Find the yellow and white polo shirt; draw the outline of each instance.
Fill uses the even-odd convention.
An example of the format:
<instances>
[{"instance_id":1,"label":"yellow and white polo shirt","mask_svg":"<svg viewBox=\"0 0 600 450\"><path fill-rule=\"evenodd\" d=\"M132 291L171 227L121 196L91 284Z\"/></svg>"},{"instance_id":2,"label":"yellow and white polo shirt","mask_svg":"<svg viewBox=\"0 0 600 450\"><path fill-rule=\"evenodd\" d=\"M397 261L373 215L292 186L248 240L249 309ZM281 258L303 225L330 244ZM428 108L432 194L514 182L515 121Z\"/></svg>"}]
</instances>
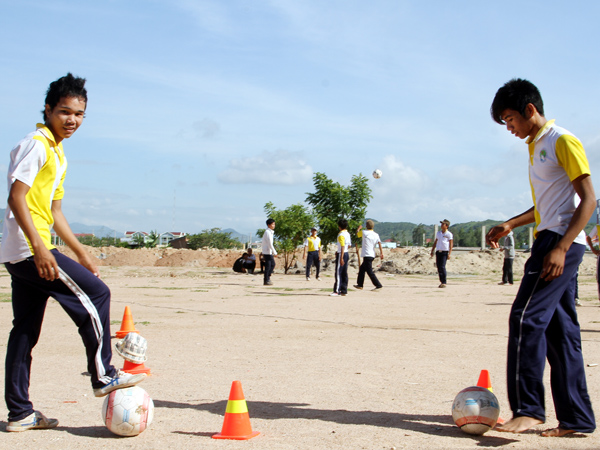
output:
<instances>
[{"instance_id":1,"label":"yellow and white polo shirt","mask_svg":"<svg viewBox=\"0 0 600 450\"><path fill-rule=\"evenodd\" d=\"M312 235L306 239L304 243L304 247L309 247L306 249L310 252L319 250L321 246L321 239L317 236L313 237Z\"/></svg>"},{"instance_id":2,"label":"yellow and white polo shirt","mask_svg":"<svg viewBox=\"0 0 600 450\"><path fill-rule=\"evenodd\" d=\"M51 209L52 201L62 199L64 195L63 184L67 167L67 161L63 151L62 144L56 144L52 133L44 124L37 124L37 130L29 134L15 146L10 155L10 163L8 171L8 191L17 179L30 187L26 199L33 222L46 247L52 249L50 230L54 222ZM26 258L32 255L33 251L28 240L18 225L11 209L7 208L4 220L2 242L0 249L0 262L15 262Z\"/></svg>"},{"instance_id":3,"label":"yellow and white polo shirt","mask_svg":"<svg viewBox=\"0 0 600 450\"><path fill-rule=\"evenodd\" d=\"M589 164L582 143L572 134L563 128L556 126L552 119L542 127L534 138L527 141L529 148L529 175L533 200L535 206L536 234L544 230L550 230L564 236L579 201L571 181L585 174L590 174ZM585 245L586 241L583 230L574 241L579 244Z\"/></svg>"}]
</instances>

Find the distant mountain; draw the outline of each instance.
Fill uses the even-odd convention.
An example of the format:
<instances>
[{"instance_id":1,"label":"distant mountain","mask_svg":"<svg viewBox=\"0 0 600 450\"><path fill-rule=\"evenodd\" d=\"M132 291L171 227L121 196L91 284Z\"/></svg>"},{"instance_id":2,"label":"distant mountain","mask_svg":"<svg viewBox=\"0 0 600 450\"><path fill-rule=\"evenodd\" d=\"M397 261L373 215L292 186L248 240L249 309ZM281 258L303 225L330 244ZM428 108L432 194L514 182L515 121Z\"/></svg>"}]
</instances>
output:
<instances>
[{"instance_id":1,"label":"distant mountain","mask_svg":"<svg viewBox=\"0 0 600 450\"><path fill-rule=\"evenodd\" d=\"M74 222L70 224L73 233L78 234L92 234L97 237L121 237L125 234L116 231L112 229L105 226L97 225L86 225Z\"/></svg>"},{"instance_id":2,"label":"distant mountain","mask_svg":"<svg viewBox=\"0 0 600 450\"><path fill-rule=\"evenodd\" d=\"M230 235L232 239L236 239L242 243L246 243L249 241L254 242L261 239L256 235L244 234L240 233L233 229L230 228L221 230L224 233L231 233Z\"/></svg>"}]
</instances>

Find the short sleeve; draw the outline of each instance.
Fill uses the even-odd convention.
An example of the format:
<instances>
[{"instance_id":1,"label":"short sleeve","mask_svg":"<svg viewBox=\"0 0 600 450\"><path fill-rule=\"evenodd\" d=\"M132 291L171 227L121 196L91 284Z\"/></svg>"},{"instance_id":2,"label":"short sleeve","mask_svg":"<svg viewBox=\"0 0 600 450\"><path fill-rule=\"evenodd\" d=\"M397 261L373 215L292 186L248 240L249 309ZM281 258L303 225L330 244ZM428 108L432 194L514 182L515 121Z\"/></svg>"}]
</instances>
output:
<instances>
[{"instance_id":1,"label":"short sleeve","mask_svg":"<svg viewBox=\"0 0 600 450\"><path fill-rule=\"evenodd\" d=\"M11 185L14 181L18 180L30 187L31 187L38 173L45 163L47 158L46 149L43 143L35 139L31 139L22 142L14 149L11 155L10 181Z\"/></svg>"},{"instance_id":2,"label":"short sleeve","mask_svg":"<svg viewBox=\"0 0 600 450\"><path fill-rule=\"evenodd\" d=\"M574 136L565 134L559 137L556 143L556 154L559 165L564 168L571 182L572 181L585 174L589 175L590 173L589 165L582 143Z\"/></svg>"}]
</instances>

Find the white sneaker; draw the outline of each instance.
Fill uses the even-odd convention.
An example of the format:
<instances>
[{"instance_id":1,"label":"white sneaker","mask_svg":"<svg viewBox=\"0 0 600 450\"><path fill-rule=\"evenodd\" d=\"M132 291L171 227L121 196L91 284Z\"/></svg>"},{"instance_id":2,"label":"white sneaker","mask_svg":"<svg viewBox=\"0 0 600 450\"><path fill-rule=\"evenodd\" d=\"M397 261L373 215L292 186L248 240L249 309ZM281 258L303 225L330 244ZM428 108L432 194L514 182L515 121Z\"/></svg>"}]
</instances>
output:
<instances>
[{"instance_id":1,"label":"white sneaker","mask_svg":"<svg viewBox=\"0 0 600 450\"><path fill-rule=\"evenodd\" d=\"M25 431L31 429L49 429L57 427L58 423L58 420L53 418L49 419L45 417L40 411L35 411L25 418L18 421L9 421L7 426L6 431L11 432L18 432Z\"/></svg>"},{"instance_id":2,"label":"white sneaker","mask_svg":"<svg viewBox=\"0 0 600 450\"><path fill-rule=\"evenodd\" d=\"M334 293L328 294L333 297L340 296L340 294L336 292L332 292Z\"/></svg>"},{"instance_id":3,"label":"white sneaker","mask_svg":"<svg viewBox=\"0 0 600 450\"><path fill-rule=\"evenodd\" d=\"M97 388L93 390L96 397L102 397L107 395L111 392L115 390L130 387L136 385L142 381L146 378L146 373L138 374L131 374L118 370L117 373L108 384L101 388Z\"/></svg>"},{"instance_id":4,"label":"white sneaker","mask_svg":"<svg viewBox=\"0 0 600 450\"><path fill-rule=\"evenodd\" d=\"M316 279L317 281L321 281L320 277L317 277Z\"/></svg>"},{"instance_id":5,"label":"white sneaker","mask_svg":"<svg viewBox=\"0 0 600 450\"><path fill-rule=\"evenodd\" d=\"M308 276L306 278L307 281L310 281L311 278Z\"/></svg>"}]
</instances>

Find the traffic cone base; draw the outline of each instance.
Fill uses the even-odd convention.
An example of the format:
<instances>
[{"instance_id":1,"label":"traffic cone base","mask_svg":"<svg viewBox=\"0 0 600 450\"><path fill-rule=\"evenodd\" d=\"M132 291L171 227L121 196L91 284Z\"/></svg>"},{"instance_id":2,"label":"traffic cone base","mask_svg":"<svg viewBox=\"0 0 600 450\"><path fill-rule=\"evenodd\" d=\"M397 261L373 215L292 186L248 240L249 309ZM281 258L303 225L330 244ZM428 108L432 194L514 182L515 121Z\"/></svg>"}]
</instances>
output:
<instances>
[{"instance_id":1,"label":"traffic cone base","mask_svg":"<svg viewBox=\"0 0 600 450\"><path fill-rule=\"evenodd\" d=\"M133 363L127 360L124 360L124 365L122 369L120 369L124 372L131 374L136 374L145 373L149 375L150 375L151 370L150 369L145 367L144 363L140 363L140 364Z\"/></svg>"},{"instance_id":2,"label":"traffic cone base","mask_svg":"<svg viewBox=\"0 0 600 450\"><path fill-rule=\"evenodd\" d=\"M139 334L139 331L135 329L135 327L132 316L129 306L126 306L124 313L120 330L116 332L116 337L120 339L125 337L128 333L133 332Z\"/></svg>"},{"instance_id":3,"label":"traffic cone base","mask_svg":"<svg viewBox=\"0 0 600 450\"><path fill-rule=\"evenodd\" d=\"M261 433L257 431L252 431L247 406L241 386L241 381L233 381L226 409L223 426L221 432L211 436L215 439L224 439L247 440L257 436Z\"/></svg>"},{"instance_id":4,"label":"traffic cone base","mask_svg":"<svg viewBox=\"0 0 600 450\"><path fill-rule=\"evenodd\" d=\"M489 371L484 369L485 370L481 370L479 378L477 384L478 387L487 388L490 392L494 393L493 392L490 375L489 376ZM503 417L498 417L497 422L497 424L501 425L505 423L505 419L501 418Z\"/></svg>"}]
</instances>

